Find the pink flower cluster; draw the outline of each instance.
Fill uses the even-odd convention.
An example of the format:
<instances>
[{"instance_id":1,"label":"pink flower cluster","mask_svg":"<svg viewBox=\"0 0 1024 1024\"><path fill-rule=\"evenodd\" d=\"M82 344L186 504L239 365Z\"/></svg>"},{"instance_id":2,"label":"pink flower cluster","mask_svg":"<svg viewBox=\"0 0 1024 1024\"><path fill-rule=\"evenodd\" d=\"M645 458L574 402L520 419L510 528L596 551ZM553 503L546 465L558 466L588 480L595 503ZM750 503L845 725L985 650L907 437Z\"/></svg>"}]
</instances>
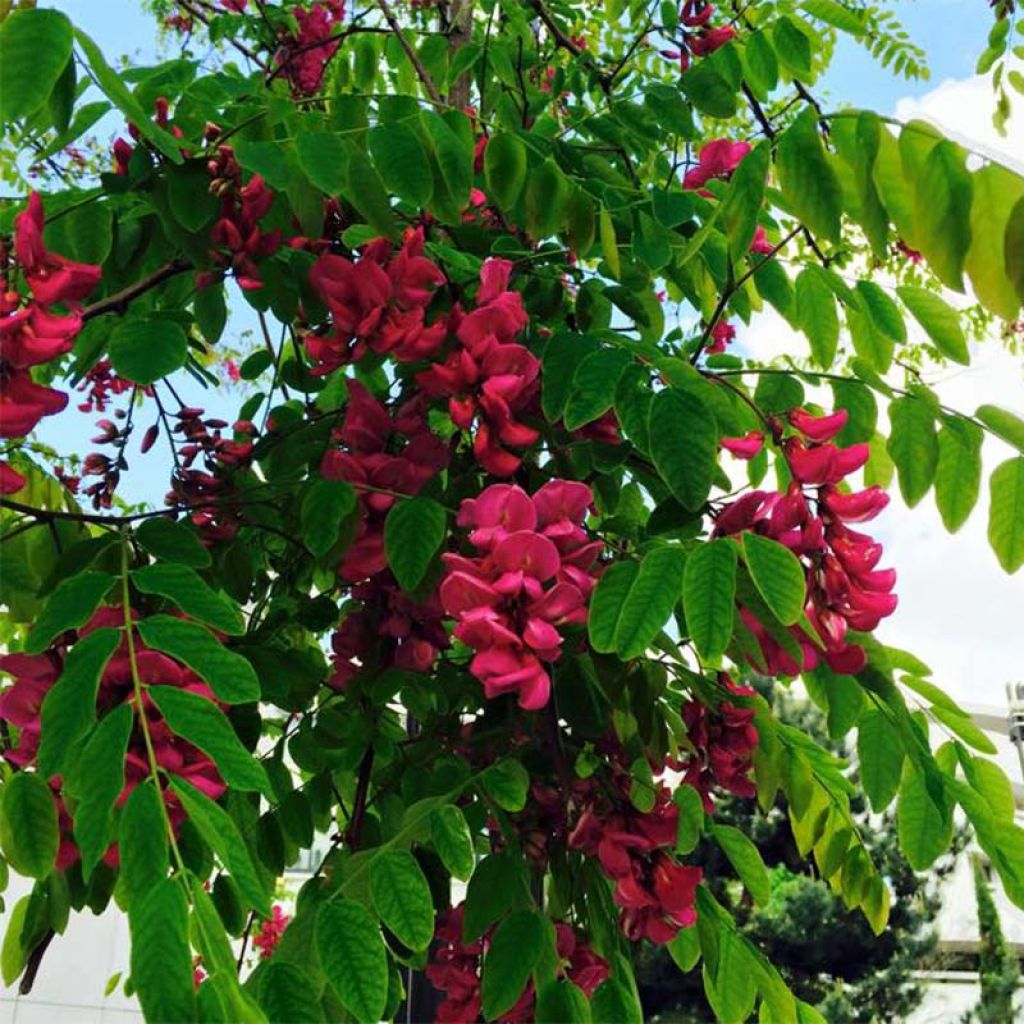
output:
<instances>
[{"instance_id":1,"label":"pink flower cluster","mask_svg":"<svg viewBox=\"0 0 1024 1024\"><path fill-rule=\"evenodd\" d=\"M23 296L11 288L0 294L0 438L15 439L29 434L43 417L62 411L68 402L67 394L34 382L30 368L55 360L70 350L82 324L77 305L100 283L100 266L72 261L47 250L43 242L44 212L41 197L33 191L24 211L15 218L14 254L32 296L23 305ZM14 493L25 485L25 478L0 460L0 494ZM51 308L59 303L70 311L64 315L54 312ZM6 254L0 253L0 263L6 263Z\"/></svg>"},{"instance_id":2,"label":"pink flower cluster","mask_svg":"<svg viewBox=\"0 0 1024 1024\"><path fill-rule=\"evenodd\" d=\"M135 146L119 136L112 146L115 175L126 176L129 172L129 163L135 151ZM157 126L166 130L174 137L178 139L184 139L184 133L180 127L172 124L170 120L168 100L164 97L158 97L154 102L155 114L153 120ZM128 131L134 143L138 143L140 132L136 125L129 122ZM190 155L189 151L183 148L182 153L186 156Z\"/></svg>"},{"instance_id":3,"label":"pink flower cluster","mask_svg":"<svg viewBox=\"0 0 1024 1024\"><path fill-rule=\"evenodd\" d=\"M753 724L754 709L737 706L733 701L725 699L712 709L696 699L683 705L682 716L687 728L687 737L695 751L681 757L671 766L684 773L684 783L691 785L701 794L706 811L710 814L713 810L712 789L717 787L737 796L747 798L756 796L756 787L750 776L753 754L758 745L759 736ZM718 678L727 690L739 697L754 696L752 688L736 685L724 672Z\"/></svg>"},{"instance_id":4,"label":"pink flower cluster","mask_svg":"<svg viewBox=\"0 0 1024 1024\"><path fill-rule=\"evenodd\" d=\"M443 344L448 328L444 317L427 326L426 313L437 289L445 283L445 276L437 266L423 255L425 241L423 228L407 229L401 248L392 256L392 244L382 237L365 246L358 263L329 252L321 255L310 271L310 282L323 298L331 314L333 331L328 335L308 334L305 340L307 351L316 364L315 372L325 374L362 357L369 351L404 362L427 359L436 354Z\"/></svg>"},{"instance_id":5,"label":"pink flower cluster","mask_svg":"<svg viewBox=\"0 0 1024 1024\"><path fill-rule=\"evenodd\" d=\"M164 503L170 506L183 505L192 509L190 517L205 544L234 538L240 524L238 512L226 504L233 486L232 471L248 465L251 460L256 429L250 421L238 421L230 425L233 435L230 439L221 433L230 426L226 421L204 417L204 410L196 407L182 407L173 416L177 420L172 433L182 435L182 442L172 439L178 450L177 465ZM150 432L145 440L150 444L154 438ZM201 458L201 469L194 464Z\"/></svg>"},{"instance_id":6,"label":"pink flower cluster","mask_svg":"<svg viewBox=\"0 0 1024 1024\"><path fill-rule=\"evenodd\" d=\"M680 12L680 22L688 31L683 31L681 51L671 50L661 51L663 56L679 61L681 71L685 71L689 66L691 57L706 57L724 45L736 36L735 29L728 25L713 27L709 23L715 9L713 5L703 0L687 0Z\"/></svg>"},{"instance_id":7,"label":"pink flower cluster","mask_svg":"<svg viewBox=\"0 0 1024 1024\"><path fill-rule=\"evenodd\" d=\"M639 812L629 801L630 777L621 770L613 785L617 791L597 791L592 801L584 808L569 837L569 847L598 860L604 874L614 882L613 902L620 907L620 926L631 942L644 938L659 944L669 943L681 929L696 922L695 900L696 888L702 877L701 867L680 865L670 854L677 842L678 810L667 787L661 782L654 782L655 805L648 813Z\"/></svg>"},{"instance_id":8,"label":"pink flower cluster","mask_svg":"<svg viewBox=\"0 0 1024 1024\"><path fill-rule=\"evenodd\" d=\"M16 742L3 754L9 762L21 769L34 765L41 738L41 710L44 698L60 677L69 646L61 641L39 656L17 653L0 656L0 670L12 676L14 683L0 695L0 720L18 730ZM211 758L172 732L148 696L144 695L143 709L159 766L192 784L212 799L218 798L226 788ZM146 684L180 687L216 703L216 699L207 684L181 663L160 652L148 648L137 633L133 637L137 667ZM127 701L138 715L126 637L106 665L99 682L96 710L100 718ZM126 783L116 803L121 806L135 787L150 775L142 730L136 727L131 734L125 764ZM71 820L64 803L61 777L55 776L49 780L58 807L61 835L57 866L61 871L78 860L80 854L73 838ZM99 628L122 628L125 619L120 607L101 607L77 633L80 640ZM186 816L175 794L165 790L164 798L173 827L177 828ZM103 858L110 865L118 864L116 844L112 844Z\"/></svg>"},{"instance_id":9,"label":"pink flower cluster","mask_svg":"<svg viewBox=\"0 0 1024 1024\"><path fill-rule=\"evenodd\" d=\"M520 706L533 711L548 704L551 680L543 663L556 661L561 653L561 627L586 623L588 597L596 582L595 564L603 545L591 540L582 525L593 499L590 489L580 481L550 480L531 497L516 485L495 484L461 505L457 525L470 529L469 541L478 553L474 558L450 553L443 556L448 571L439 590L445 613L458 620L453 635L476 651L469 670L482 684L488 698L516 692Z\"/></svg>"},{"instance_id":10,"label":"pink flower cluster","mask_svg":"<svg viewBox=\"0 0 1024 1024\"><path fill-rule=\"evenodd\" d=\"M253 947L259 950L261 959L269 959L273 954L285 931L291 919L290 915L285 914L281 906L275 903L272 908L271 916L260 921L253 935L252 943Z\"/></svg>"},{"instance_id":11,"label":"pink flower cluster","mask_svg":"<svg viewBox=\"0 0 1024 1024\"><path fill-rule=\"evenodd\" d=\"M507 449L528 447L539 439L539 432L521 418L531 410L540 389L540 362L527 348L514 340L529 321L519 293L508 289L512 267L509 261L491 258L483 263L474 308L467 313L457 304L449 317L449 327L457 343L443 363L438 363L417 375L417 384L431 397L447 397L450 417L461 429L474 431L473 454L486 473L501 477L511 476L519 467L522 458Z\"/></svg>"},{"instance_id":12,"label":"pink flower cluster","mask_svg":"<svg viewBox=\"0 0 1024 1024\"><path fill-rule=\"evenodd\" d=\"M262 287L257 262L274 254L281 245L281 231L264 232L258 222L269 212L275 196L260 174L253 174L246 185L242 185L242 169L235 158L233 148L227 144L217 147L217 156L208 161L207 170L211 178L210 191L221 200L220 217L212 229L211 239L216 247L211 255L220 267L231 269L240 288L250 290ZM213 275L204 272L197 279L197 286L203 288L211 282Z\"/></svg>"},{"instance_id":13,"label":"pink flower cluster","mask_svg":"<svg viewBox=\"0 0 1024 1024\"><path fill-rule=\"evenodd\" d=\"M782 441L782 449L793 480L785 492L751 491L723 508L716 519L715 536L725 536L752 530L780 542L802 559L807 570L806 615L817 636L825 663L836 672L855 674L866 665L864 648L847 640L847 629L869 632L897 607L895 570L876 569L884 549L868 535L852 530L848 524L871 520L888 505L888 495L877 485L852 494L838 489L845 477L865 466L869 452L866 443L841 448L831 443L849 418L845 409L819 418L797 408L787 417L795 433ZM819 656L815 642L797 625L789 629L795 644L786 646L773 636L748 608L739 609L744 622L758 640L769 674L792 675L814 668Z\"/></svg>"},{"instance_id":14,"label":"pink flower cluster","mask_svg":"<svg viewBox=\"0 0 1024 1024\"><path fill-rule=\"evenodd\" d=\"M340 42L332 37L336 35L335 29L343 21L345 10L344 0L318 0L307 9L296 5L291 12L298 26L298 33L283 38L275 62L276 66L283 67L294 96L311 96L320 91L327 65L338 49Z\"/></svg>"},{"instance_id":15,"label":"pink flower cluster","mask_svg":"<svg viewBox=\"0 0 1024 1024\"><path fill-rule=\"evenodd\" d=\"M491 940L489 934L471 943L464 942L462 936L463 905L459 904L439 916L435 932L435 940L438 945L426 970L427 977L433 986L445 993L446 999L438 1006L436 1020L445 1024L475 1024L481 1013L481 970L483 958ZM609 975L608 965L565 922L555 922L556 950L559 963L557 973L579 987L588 998ZM501 1016L501 1020L513 1024L526 1024L534 1019L536 995L532 979L515 1005Z\"/></svg>"},{"instance_id":16,"label":"pink flower cluster","mask_svg":"<svg viewBox=\"0 0 1024 1024\"><path fill-rule=\"evenodd\" d=\"M414 495L446 466L449 454L443 442L428 429L423 400L419 395L396 409L395 416L360 383L350 379L344 420L334 436L340 447L328 449L320 466L324 479L349 481L355 488L359 503L359 523L338 567L339 576L352 586L351 595L361 606L349 611L331 640L335 658L331 684L340 689L362 668L372 665L376 669L394 667L425 673L447 642L440 605L435 596L419 605L402 592L387 568L383 537L385 517L399 495Z\"/></svg>"},{"instance_id":17,"label":"pink flower cluster","mask_svg":"<svg viewBox=\"0 0 1024 1024\"><path fill-rule=\"evenodd\" d=\"M712 179L728 180L751 149L750 144L744 141L735 142L722 138L709 141L699 151L697 165L688 170L683 179L683 188L691 190L703 190L703 186ZM711 192L701 191L703 195L710 197Z\"/></svg>"}]
</instances>

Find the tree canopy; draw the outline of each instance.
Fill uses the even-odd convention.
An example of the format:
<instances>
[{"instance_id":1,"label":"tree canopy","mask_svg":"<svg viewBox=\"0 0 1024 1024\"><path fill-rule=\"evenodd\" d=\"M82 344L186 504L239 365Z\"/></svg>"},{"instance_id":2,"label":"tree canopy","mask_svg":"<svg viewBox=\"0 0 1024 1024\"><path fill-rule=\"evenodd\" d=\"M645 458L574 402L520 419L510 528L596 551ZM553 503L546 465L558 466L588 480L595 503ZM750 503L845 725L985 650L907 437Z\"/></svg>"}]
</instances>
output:
<instances>
[{"instance_id":1,"label":"tree canopy","mask_svg":"<svg viewBox=\"0 0 1024 1024\"><path fill-rule=\"evenodd\" d=\"M0 400L3 622L1 862L35 884L11 910L0 962L5 982L26 988L72 912L124 909L132 932L127 984L149 1020L378 1021L397 1014L406 969L422 971L442 994L440 1021L642 1021L632 960L642 942L666 946L681 971L699 971L708 1004L722 1021L820 1021L714 893L720 877L736 877L757 905L771 901L771 878L750 836L715 816L723 794L784 804L798 852L881 935L892 894L853 808L894 809L902 856L919 871L947 852L962 811L1011 900L1024 907L1024 837L991 743L913 654L873 635L895 608L898 558L868 533L896 487L909 507L933 496L948 531L961 529L987 486L990 546L1007 574L1024 566L1024 419L990 403L955 411L927 384L922 366L970 361L972 338L1018 317L1024 292L1024 178L923 123L823 105L815 91L841 33L860 41L894 74L925 75L925 59L884 6L841 0L718 4L640 0L376 0L347 11L342 0L158 0L170 56L150 66L117 67L65 13L32 3L0 5L0 105L9 191L1 210ZM803 682L857 752L858 773L738 680L748 671ZM237 368L239 406L225 419L179 400L183 379L214 387L230 314L253 326L259 343ZM101 420L82 460L55 461L32 430L67 407L71 388ZM323 834L330 846L285 927L270 911L275 879ZM996 4L985 63L1006 106L1016 42L1013 4ZM738 337L770 309L792 329L784 356L769 365L746 357ZM117 489L139 463L166 458L170 483L141 508L125 506ZM238 948L258 926L264 958L240 978ZM982 450L995 439L1014 450L984 481ZM98 127L114 118L125 128L96 167Z\"/></svg>"}]
</instances>

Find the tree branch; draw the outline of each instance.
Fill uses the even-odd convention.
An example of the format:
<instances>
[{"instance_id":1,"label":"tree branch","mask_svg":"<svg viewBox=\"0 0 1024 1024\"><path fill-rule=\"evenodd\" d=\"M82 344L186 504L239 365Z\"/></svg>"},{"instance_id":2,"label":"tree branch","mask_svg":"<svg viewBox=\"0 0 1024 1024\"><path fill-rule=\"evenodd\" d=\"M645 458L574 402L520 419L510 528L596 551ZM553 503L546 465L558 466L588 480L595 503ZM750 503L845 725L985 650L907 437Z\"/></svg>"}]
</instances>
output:
<instances>
[{"instance_id":1,"label":"tree branch","mask_svg":"<svg viewBox=\"0 0 1024 1024\"><path fill-rule=\"evenodd\" d=\"M85 307L80 315L83 322L111 311L123 315L131 301L172 277L192 268L192 262L177 257L165 264L148 276L114 294Z\"/></svg>"},{"instance_id":2,"label":"tree branch","mask_svg":"<svg viewBox=\"0 0 1024 1024\"><path fill-rule=\"evenodd\" d=\"M444 99L423 63L405 35L397 18L387 0L377 0L378 6L396 37L409 59L432 101L436 104L444 106Z\"/></svg>"}]
</instances>

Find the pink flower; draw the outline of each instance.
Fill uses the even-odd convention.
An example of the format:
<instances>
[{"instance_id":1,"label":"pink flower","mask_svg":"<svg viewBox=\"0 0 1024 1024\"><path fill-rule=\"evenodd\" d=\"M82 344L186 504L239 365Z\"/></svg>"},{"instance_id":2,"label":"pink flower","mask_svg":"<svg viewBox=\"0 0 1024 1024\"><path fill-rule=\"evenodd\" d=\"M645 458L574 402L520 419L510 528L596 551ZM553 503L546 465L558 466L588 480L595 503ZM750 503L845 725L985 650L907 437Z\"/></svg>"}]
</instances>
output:
<instances>
[{"instance_id":1,"label":"pink flower","mask_svg":"<svg viewBox=\"0 0 1024 1024\"><path fill-rule=\"evenodd\" d=\"M46 251L43 241L44 213L41 197L35 191L30 195L27 208L15 217L15 252L34 297L42 305L47 306L57 303L73 304L86 297L99 283L101 272L100 266L76 262Z\"/></svg>"},{"instance_id":2,"label":"pink flower","mask_svg":"<svg viewBox=\"0 0 1024 1024\"><path fill-rule=\"evenodd\" d=\"M725 353L727 347L735 339L736 333L735 328L725 320L718 320L710 332L711 343L706 346L704 351L707 355Z\"/></svg>"},{"instance_id":3,"label":"pink flower","mask_svg":"<svg viewBox=\"0 0 1024 1024\"><path fill-rule=\"evenodd\" d=\"M843 428L847 424L848 414L845 409L840 409L830 415L818 417L813 416L802 409L790 410L788 416L791 424L809 440L819 443L832 440Z\"/></svg>"},{"instance_id":4,"label":"pink flower","mask_svg":"<svg viewBox=\"0 0 1024 1024\"><path fill-rule=\"evenodd\" d=\"M691 52L694 56L701 57L707 56L724 45L736 36L736 30L730 26L721 26L714 28L706 29L702 32L691 35L687 41Z\"/></svg>"},{"instance_id":5,"label":"pink flower","mask_svg":"<svg viewBox=\"0 0 1024 1024\"><path fill-rule=\"evenodd\" d=\"M749 460L757 456L763 450L764 442L764 433L755 430L749 432L741 438L721 438L720 446L736 457L745 460Z\"/></svg>"},{"instance_id":6,"label":"pink flower","mask_svg":"<svg viewBox=\"0 0 1024 1024\"><path fill-rule=\"evenodd\" d=\"M723 138L710 141L701 148L698 157L698 164L687 172L683 180L683 187L687 189L699 189L711 179L728 179L742 160L751 150L749 143L743 141L735 142Z\"/></svg>"},{"instance_id":7,"label":"pink flower","mask_svg":"<svg viewBox=\"0 0 1024 1024\"><path fill-rule=\"evenodd\" d=\"M769 255L774 251L774 247L767 237L764 227L759 224L755 230L754 236L750 246L750 252L759 255Z\"/></svg>"}]
</instances>

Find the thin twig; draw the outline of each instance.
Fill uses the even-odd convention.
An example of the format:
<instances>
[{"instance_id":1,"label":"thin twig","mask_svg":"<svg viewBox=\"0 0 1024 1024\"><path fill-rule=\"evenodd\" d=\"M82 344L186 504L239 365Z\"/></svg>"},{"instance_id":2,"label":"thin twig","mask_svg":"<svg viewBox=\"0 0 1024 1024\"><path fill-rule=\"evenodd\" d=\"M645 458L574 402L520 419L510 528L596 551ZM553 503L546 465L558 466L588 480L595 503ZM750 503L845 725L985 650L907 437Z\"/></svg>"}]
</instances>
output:
<instances>
[{"instance_id":1,"label":"thin twig","mask_svg":"<svg viewBox=\"0 0 1024 1024\"><path fill-rule=\"evenodd\" d=\"M444 101L443 97L423 63L405 35L397 18L387 0L377 0L378 6L410 61L428 94L435 103L443 105Z\"/></svg>"},{"instance_id":2,"label":"thin twig","mask_svg":"<svg viewBox=\"0 0 1024 1024\"><path fill-rule=\"evenodd\" d=\"M80 315L83 322L112 311L123 315L131 301L172 277L192 268L192 262L179 258L171 260L146 277L123 289L84 308Z\"/></svg>"}]
</instances>

